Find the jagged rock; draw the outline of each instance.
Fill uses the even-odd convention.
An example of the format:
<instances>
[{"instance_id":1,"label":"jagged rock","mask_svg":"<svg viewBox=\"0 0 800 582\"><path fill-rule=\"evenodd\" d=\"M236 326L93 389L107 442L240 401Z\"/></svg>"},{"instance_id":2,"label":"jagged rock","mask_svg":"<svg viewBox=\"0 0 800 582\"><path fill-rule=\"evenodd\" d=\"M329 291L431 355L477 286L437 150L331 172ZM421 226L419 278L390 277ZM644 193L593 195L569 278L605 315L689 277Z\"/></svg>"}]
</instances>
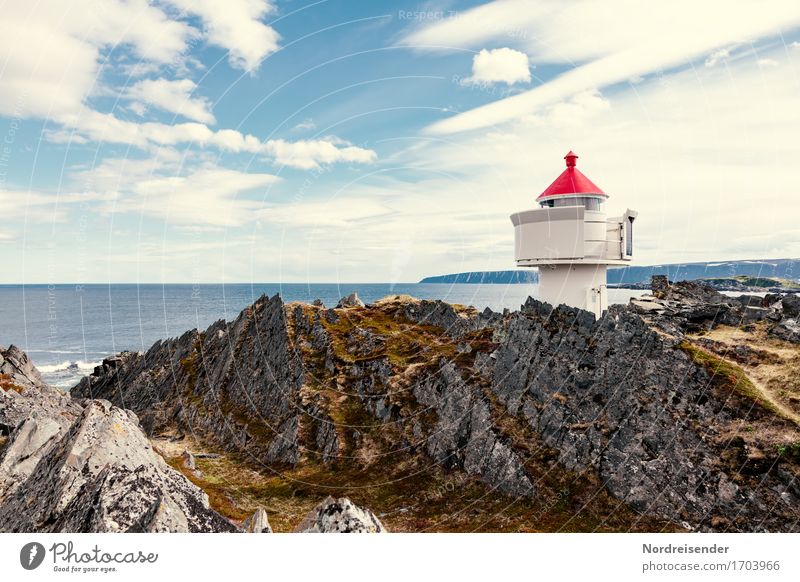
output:
<instances>
[{"instance_id":1,"label":"jagged rock","mask_svg":"<svg viewBox=\"0 0 800 582\"><path fill-rule=\"evenodd\" d=\"M379 519L369 510L355 505L347 498L335 499L331 497L327 497L308 514L296 531L303 533L382 533L386 531Z\"/></svg>"},{"instance_id":2,"label":"jagged rock","mask_svg":"<svg viewBox=\"0 0 800 582\"><path fill-rule=\"evenodd\" d=\"M66 423L59 422L49 417L38 415L27 419L17 428L5 449L0 464L0 500L6 496L29 477L44 454L66 428Z\"/></svg>"},{"instance_id":3,"label":"jagged rock","mask_svg":"<svg viewBox=\"0 0 800 582\"><path fill-rule=\"evenodd\" d=\"M744 307L757 307L761 308L770 306L767 302L765 305L765 298L760 296L753 295L749 295L745 294L737 297L729 298Z\"/></svg>"},{"instance_id":4,"label":"jagged rock","mask_svg":"<svg viewBox=\"0 0 800 582\"><path fill-rule=\"evenodd\" d=\"M651 290L654 295L660 293L666 292L670 285L670 283L666 275L653 275L651 278Z\"/></svg>"},{"instance_id":5,"label":"jagged rock","mask_svg":"<svg viewBox=\"0 0 800 582\"><path fill-rule=\"evenodd\" d=\"M797 318L800 314L800 295L794 294L787 294L782 296L781 303L784 316L790 318Z\"/></svg>"},{"instance_id":6,"label":"jagged rock","mask_svg":"<svg viewBox=\"0 0 800 582\"><path fill-rule=\"evenodd\" d=\"M594 325L575 325L575 318L557 309L545 318L534 305L524 313L512 314L495 357L487 364L493 368L492 390L513 415L520 409L534 430L559 453L559 461L572 471L596 470L611 493L641 513L661 515L675 521L687 521L701 528L710 526L710 515L729 517L733 528L749 529L748 519L758 519L761 527L779 529L789 527L799 513L773 498L772 490L791 495L789 482L774 474L762 475L771 485L754 483L740 488L742 497L752 500L747 504L729 502L713 494L724 475L719 463L720 452L711 447L715 426L727 423L732 404L728 396L717 399L711 390L708 376L677 348L678 341L650 329L638 314L616 305ZM781 516L762 510L774 506Z\"/></svg>"},{"instance_id":7,"label":"jagged rock","mask_svg":"<svg viewBox=\"0 0 800 582\"><path fill-rule=\"evenodd\" d=\"M645 315L653 313L657 314L661 314L665 313L666 309L663 303L657 301L653 298L643 297L644 298L632 299L630 301L630 305L633 310L637 312Z\"/></svg>"},{"instance_id":8,"label":"jagged rock","mask_svg":"<svg viewBox=\"0 0 800 582\"><path fill-rule=\"evenodd\" d=\"M800 342L800 318L794 319L786 318L769 328L769 333L774 336L785 341L796 343Z\"/></svg>"},{"instance_id":9,"label":"jagged rock","mask_svg":"<svg viewBox=\"0 0 800 582\"><path fill-rule=\"evenodd\" d=\"M423 377L414 387L414 394L419 401L436 412L438 420L427 440L427 448L430 455L447 468L461 468L469 474L478 475L494 488L515 495L531 496L534 492L534 487L526 473L519 457L497 434L491 419L489 406L481 396L477 387L463 380L451 362L443 362L437 374Z\"/></svg>"},{"instance_id":10,"label":"jagged rock","mask_svg":"<svg viewBox=\"0 0 800 582\"><path fill-rule=\"evenodd\" d=\"M354 292L349 295L341 299L338 303L336 307L337 309L348 308L365 307L365 305L358 296L357 292Z\"/></svg>"},{"instance_id":11,"label":"jagged rock","mask_svg":"<svg viewBox=\"0 0 800 582\"><path fill-rule=\"evenodd\" d=\"M408 320L423 325L430 325L438 327L454 338L459 338L469 332L484 326L488 321L494 319L491 310L480 315L471 308L465 311L457 311L453 305L440 300L418 300L410 298L403 305L402 316Z\"/></svg>"},{"instance_id":12,"label":"jagged rock","mask_svg":"<svg viewBox=\"0 0 800 582\"><path fill-rule=\"evenodd\" d=\"M24 389L30 387L40 387L45 385L39 372L28 358L27 354L14 345L12 345L5 349L0 345L0 373L7 384L2 390L7 390L14 386Z\"/></svg>"},{"instance_id":13,"label":"jagged rock","mask_svg":"<svg viewBox=\"0 0 800 582\"><path fill-rule=\"evenodd\" d=\"M182 454L182 461L183 467L188 470L195 471L196 469L196 464L194 455L188 450L184 450Z\"/></svg>"},{"instance_id":14,"label":"jagged rock","mask_svg":"<svg viewBox=\"0 0 800 582\"><path fill-rule=\"evenodd\" d=\"M233 525L210 508L206 494L173 469L155 452L138 426L135 415L115 407L106 401L90 401L75 422L66 430L50 419L29 419L13 432L0 464L0 483L15 481L16 487L7 488L0 501L0 532L82 532L187 531L191 532L235 531Z\"/></svg>"},{"instance_id":15,"label":"jagged rock","mask_svg":"<svg viewBox=\"0 0 800 582\"><path fill-rule=\"evenodd\" d=\"M178 338L157 342L145 353L123 353L113 363L105 364L71 390L71 395L78 397L106 398L118 406L129 408L138 414L147 433L176 425L181 430L203 435L217 446L233 451L243 451L272 463L294 464L298 461L299 392L303 376L303 365L298 353L290 342L284 305L279 296L271 298L261 297L232 322L217 321L204 332L190 331Z\"/></svg>"},{"instance_id":16,"label":"jagged rock","mask_svg":"<svg viewBox=\"0 0 800 582\"><path fill-rule=\"evenodd\" d=\"M274 533L269 523L267 513L262 507L258 507L254 513L243 523L242 528L245 533Z\"/></svg>"},{"instance_id":17,"label":"jagged rock","mask_svg":"<svg viewBox=\"0 0 800 582\"><path fill-rule=\"evenodd\" d=\"M691 303L708 303L715 304L724 303L727 297L712 287L699 281L693 281L681 281L669 285L665 291L665 299Z\"/></svg>"},{"instance_id":18,"label":"jagged rock","mask_svg":"<svg viewBox=\"0 0 800 582\"><path fill-rule=\"evenodd\" d=\"M44 384L38 371L29 360L26 354L13 345L6 350L0 347L0 436L7 436L25 421L29 419L41 419L40 425L47 424L48 428L37 430L27 426L28 437L33 441L63 430L80 414L81 406L70 398L68 394Z\"/></svg>"},{"instance_id":19,"label":"jagged rock","mask_svg":"<svg viewBox=\"0 0 800 582\"><path fill-rule=\"evenodd\" d=\"M766 319L771 314L771 310L767 308L752 306L748 305L743 308L742 313L742 323L745 324L752 323Z\"/></svg>"}]
</instances>

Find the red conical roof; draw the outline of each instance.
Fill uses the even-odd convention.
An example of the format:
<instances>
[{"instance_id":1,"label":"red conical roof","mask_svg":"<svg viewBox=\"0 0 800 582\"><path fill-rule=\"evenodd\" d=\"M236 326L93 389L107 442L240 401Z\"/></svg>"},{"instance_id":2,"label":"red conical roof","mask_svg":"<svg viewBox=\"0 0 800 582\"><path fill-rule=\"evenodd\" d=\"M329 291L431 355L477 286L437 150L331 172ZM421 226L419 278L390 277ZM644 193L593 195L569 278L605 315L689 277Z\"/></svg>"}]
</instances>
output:
<instances>
[{"instance_id":1,"label":"red conical roof","mask_svg":"<svg viewBox=\"0 0 800 582\"><path fill-rule=\"evenodd\" d=\"M603 191L575 167L578 156L571 151L564 157L567 167L557 179L543 192L536 198L537 202L547 198L569 195L580 194L587 194L608 197Z\"/></svg>"}]
</instances>

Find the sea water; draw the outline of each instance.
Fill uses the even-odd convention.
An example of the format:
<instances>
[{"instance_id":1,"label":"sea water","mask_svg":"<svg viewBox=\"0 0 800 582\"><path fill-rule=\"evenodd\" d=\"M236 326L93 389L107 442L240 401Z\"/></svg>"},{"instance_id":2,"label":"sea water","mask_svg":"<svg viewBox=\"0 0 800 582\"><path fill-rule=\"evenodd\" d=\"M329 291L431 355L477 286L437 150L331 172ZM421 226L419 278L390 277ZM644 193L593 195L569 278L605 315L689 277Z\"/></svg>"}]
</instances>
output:
<instances>
[{"instance_id":1,"label":"sea water","mask_svg":"<svg viewBox=\"0 0 800 582\"><path fill-rule=\"evenodd\" d=\"M423 299L436 299L498 311L519 309L528 296L536 297L537 286L522 284L499 285L485 284L282 284L166 285L0 285L0 346L14 344L25 350L50 384L68 389L101 362L103 358L124 350L145 351L157 340L178 336L190 329L204 329L218 319L232 320L247 306L263 295L280 294L284 301L311 302L318 298L327 306L335 306L340 298L355 291L366 304L392 294L406 294ZM626 303L631 297L641 295L644 291L609 289L610 303Z\"/></svg>"}]
</instances>

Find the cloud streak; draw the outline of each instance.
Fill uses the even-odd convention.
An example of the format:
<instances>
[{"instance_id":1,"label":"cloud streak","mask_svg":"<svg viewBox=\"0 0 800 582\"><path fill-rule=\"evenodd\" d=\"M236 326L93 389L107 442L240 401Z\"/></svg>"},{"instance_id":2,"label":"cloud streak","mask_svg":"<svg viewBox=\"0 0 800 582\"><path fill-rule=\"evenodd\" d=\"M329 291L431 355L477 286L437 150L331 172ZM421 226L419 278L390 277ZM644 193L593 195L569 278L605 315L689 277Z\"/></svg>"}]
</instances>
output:
<instances>
[{"instance_id":1,"label":"cloud streak","mask_svg":"<svg viewBox=\"0 0 800 582\"><path fill-rule=\"evenodd\" d=\"M207 98L194 96L197 86L191 79L170 80L161 78L162 79L145 79L138 82L129 88L126 96L136 102L154 106L165 111L205 124L214 124L216 121L211 111L211 104Z\"/></svg>"},{"instance_id":2,"label":"cloud streak","mask_svg":"<svg viewBox=\"0 0 800 582\"><path fill-rule=\"evenodd\" d=\"M443 135L491 127L534 113L540 108L593 88L601 89L633 78L683 65L716 49L748 39L755 39L800 25L800 5L790 0L775 0L766 10L762 2L749 1L738 3L734 11L724 2L692 2L684 0L657 4L615 0L601 3L593 2L564 3L544 2L538 7L520 10L525 3L517 0L498 0L469 11L459 18L433 24L406 37L402 44L468 47L494 41L504 41L515 26L527 31L522 41L534 62L571 63L575 67L526 92L484 105L432 124L427 129L430 134ZM636 25L620 26L620 14L625 14L625 21Z\"/></svg>"}]
</instances>

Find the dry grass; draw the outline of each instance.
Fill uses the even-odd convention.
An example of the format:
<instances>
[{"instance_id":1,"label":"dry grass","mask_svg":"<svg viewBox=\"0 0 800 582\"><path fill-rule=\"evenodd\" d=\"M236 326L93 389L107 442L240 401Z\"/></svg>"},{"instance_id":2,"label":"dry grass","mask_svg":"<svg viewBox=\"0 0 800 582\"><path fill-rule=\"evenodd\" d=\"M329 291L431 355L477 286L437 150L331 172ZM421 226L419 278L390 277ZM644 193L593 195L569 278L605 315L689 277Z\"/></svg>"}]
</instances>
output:
<instances>
[{"instance_id":1,"label":"dry grass","mask_svg":"<svg viewBox=\"0 0 800 582\"><path fill-rule=\"evenodd\" d=\"M767 335L764 324L759 324L752 333L735 327L721 326L703 334L702 337L710 339L722 345L722 350L716 349L715 356L740 369L754 388L760 399L773 403L782 416L800 425L800 347ZM728 351L732 351L737 346L747 346L765 355L752 365L744 364L733 364L727 356Z\"/></svg>"},{"instance_id":2,"label":"dry grass","mask_svg":"<svg viewBox=\"0 0 800 582\"><path fill-rule=\"evenodd\" d=\"M327 495L348 497L356 503L372 509L392 532L466 532L470 531L501 532L673 531L676 527L664 521L639 516L608 494L596 477L571 473L560 468L553 456L542 448L538 456L530 456L528 465L537 479L537 494L532 498L514 498L492 491L480 481L459 471L445 472L421 455L401 455L366 468L343 464L332 467L311 463L280 473L253 464L234 455L222 454L216 458L196 458L196 466L202 473L201 478L184 468L179 452L186 446L195 452L203 449L190 442L168 445L162 441L155 441L157 449L168 458L169 463L207 493L212 507L233 521L240 522L261 506L268 512L270 523L276 532L292 532L312 508Z\"/></svg>"}]
</instances>

